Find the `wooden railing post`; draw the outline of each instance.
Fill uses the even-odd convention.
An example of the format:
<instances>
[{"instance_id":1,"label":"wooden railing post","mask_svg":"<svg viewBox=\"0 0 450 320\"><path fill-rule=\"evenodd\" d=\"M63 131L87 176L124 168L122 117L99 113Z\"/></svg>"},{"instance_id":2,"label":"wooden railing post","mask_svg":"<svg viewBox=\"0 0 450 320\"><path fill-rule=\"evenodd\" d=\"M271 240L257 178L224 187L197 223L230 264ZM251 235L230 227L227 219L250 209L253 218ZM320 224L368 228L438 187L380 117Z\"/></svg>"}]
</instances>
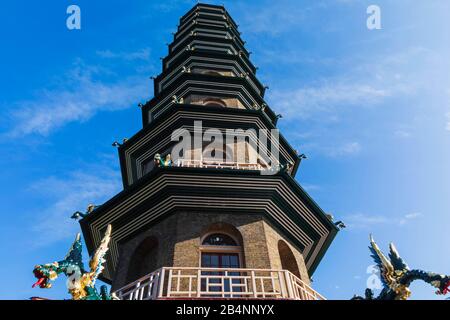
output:
<instances>
[{"instance_id":1,"label":"wooden railing post","mask_svg":"<svg viewBox=\"0 0 450 320\"><path fill-rule=\"evenodd\" d=\"M201 271L200 267L197 271L197 297L200 297L201 295Z\"/></svg>"},{"instance_id":2,"label":"wooden railing post","mask_svg":"<svg viewBox=\"0 0 450 320\"><path fill-rule=\"evenodd\" d=\"M170 297L171 293L172 279L173 271L171 267L169 270L169 274L167 288L167 294L166 292L167 297Z\"/></svg>"},{"instance_id":3,"label":"wooden railing post","mask_svg":"<svg viewBox=\"0 0 450 320\"><path fill-rule=\"evenodd\" d=\"M282 298L286 298L287 297L286 290L286 282L285 275L282 271L278 271L278 278L280 285L281 296Z\"/></svg>"},{"instance_id":4,"label":"wooden railing post","mask_svg":"<svg viewBox=\"0 0 450 320\"><path fill-rule=\"evenodd\" d=\"M257 292L256 281L255 276L255 272L253 269L251 272L251 277L253 292L253 297L258 297Z\"/></svg>"},{"instance_id":5,"label":"wooden railing post","mask_svg":"<svg viewBox=\"0 0 450 320\"><path fill-rule=\"evenodd\" d=\"M165 278L165 268L161 268L160 270L159 277L157 284L157 298L159 298L163 297L164 289L165 282L164 284Z\"/></svg>"},{"instance_id":6,"label":"wooden railing post","mask_svg":"<svg viewBox=\"0 0 450 320\"><path fill-rule=\"evenodd\" d=\"M289 298L294 299L296 298L293 289L293 287L291 275L289 271L285 270L284 273L286 281L287 286L288 296Z\"/></svg>"},{"instance_id":7,"label":"wooden railing post","mask_svg":"<svg viewBox=\"0 0 450 320\"><path fill-rule=\"evenodd\" d=\"M122 299L137 300L156 299L166 297L170 298L197 297L197 298L206 297L217 298L218 296L227 297L252 298L280 298L310 300L324 300L326 299L299 278L287 270L252 269L230 268L197 268L181 267L177 268L167 267L163 267L123 287L115 292ZM213 291L209 292L209 278L213 279L213 286L222 288L220 291ZM188 292L182 284L182 280L188 278ZM202 277L205 277L206 290L202 292ZM229 290L225 291L225 285L229 282ZM197 279L196 290L195 288L194 279ZM239 291L234 291L235 287L240 287ZM216 275L207 275L210 273L219 273ZM148 291L145 295L146 287L148 285ZM261 286L260 291L258 291L258 286ZM202 274L206 271L206 275ZM176 280L175 284L172 283Z\"/></svg>"},{"instance_id":8,"label":"wooden railing post","mask_svg":"<svg viewBox=\"0 0 450 320\"><path fill-rule=\"evenodd\" d=\"M134 295L132 296L134 296L132 300L140 300L138 299L140 290L139 290L141 282L138 282L136 285L136 290L134 291Z\"/></svg>"}]
</instances>

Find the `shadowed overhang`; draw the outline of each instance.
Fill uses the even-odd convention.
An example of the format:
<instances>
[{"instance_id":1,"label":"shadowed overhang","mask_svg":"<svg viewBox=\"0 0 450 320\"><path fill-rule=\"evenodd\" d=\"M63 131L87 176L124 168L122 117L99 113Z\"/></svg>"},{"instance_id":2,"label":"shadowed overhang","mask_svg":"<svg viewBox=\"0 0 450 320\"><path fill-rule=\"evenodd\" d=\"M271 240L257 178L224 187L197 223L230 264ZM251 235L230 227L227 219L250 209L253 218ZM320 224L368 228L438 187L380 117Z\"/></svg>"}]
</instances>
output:
<instances>
[{"instance_id":1,"label":"shadowed overhang","mask_svg":"<svg viewBox=\"0 0 450 320\"><path fill-rule=\"evenodd\" d=\"M308 271L312 274L338 231L337 227L327 218L325 214L293 178L284 173L271 176L261 174L257 171L239 171L224 169L216 169L172 167L156 169L129 188L123 191L99 207L80 222L87 247L90 254L98 247L107 225L111 222L113 231L105 269L101 278L107 282L111 281L119 258L119 245L154 224L179 211L202 211L238 214L243 213L263 214L267 221L281 231L303 254Z\"/></svg>"}]
</instances>

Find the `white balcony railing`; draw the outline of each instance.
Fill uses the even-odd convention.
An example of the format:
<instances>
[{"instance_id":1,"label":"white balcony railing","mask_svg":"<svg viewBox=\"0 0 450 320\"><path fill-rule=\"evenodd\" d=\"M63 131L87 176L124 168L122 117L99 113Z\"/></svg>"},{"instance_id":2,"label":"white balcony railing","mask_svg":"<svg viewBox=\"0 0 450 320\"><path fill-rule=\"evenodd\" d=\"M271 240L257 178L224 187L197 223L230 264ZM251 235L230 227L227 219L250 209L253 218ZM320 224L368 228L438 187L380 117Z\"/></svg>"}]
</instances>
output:
<instances>
[{"instance_id":1,"label":"white balcony railing","mask_svg":"<svg viewBox=\"0 0 450 320\"><path fill-rule=\"evenodd\" d=\"M181 268L163 267L114 292L121 300L186 299L218 299L224 298L239 299L247 298L254 299L282 299L305 300L324 300L326 299L292 273L286 270L252 269L210 268Z\"/></svg>"},{"instance_id":2,"label":"white balcony railing","mask_svg":"<svg viewBox=\"0 0 450 320\"><path fill-rule=\"evenodd\" d=\"M226 168L230 169L253 170L262 170L266 169L266 166L259 164L261 163L235 162L220 161L201 159L203 160L192 160L179 160L176 162L176 166L185 167L208 168L214 168L219 169Z\"/></svg>"}]
</instances>

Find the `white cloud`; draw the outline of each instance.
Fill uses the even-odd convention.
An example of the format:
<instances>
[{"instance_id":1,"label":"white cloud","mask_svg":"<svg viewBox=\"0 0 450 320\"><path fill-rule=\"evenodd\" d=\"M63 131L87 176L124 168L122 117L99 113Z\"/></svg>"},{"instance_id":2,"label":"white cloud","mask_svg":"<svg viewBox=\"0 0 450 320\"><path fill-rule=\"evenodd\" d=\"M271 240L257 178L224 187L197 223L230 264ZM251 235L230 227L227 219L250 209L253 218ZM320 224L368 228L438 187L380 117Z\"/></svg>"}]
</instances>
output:
<instances>
[{"instance_id":1,"label":"white cloud","mask_svg":"<svg viewBox=\"0 0 450 320\"><path fill-rule=\"evenodd\" d=\"M148 61L150 58L150 52L151 52L149 48L144 48L139 50L130 52L113 52L109 50L99 50L95 53L99 56L103 58L112 59L123 59L129 61L137 60L141 60Z\"/></svg>"},{"instance_id":2,"label":"white cloud","mask_svg":"<svg viewBox=\"0 0 450 320\"><path fill-rule=\"evenodd\" d=\"M386 217L377 215L355 214L347 216L346 216L343 221L347 226L348 228L353 229L366 229L375 225L377 225L387 223L388 219Z\"/></svg>"},{"instance_id":3,"label":"white cloud","mask_svg":"<svg viewBox=\"0 0 450 320\"><path fill-rule=\"evenodd\" d=\"M402 138L407 138L411 137L411 133L408 131L399 129L394 132L395 136Z\"/></svg>"},{"instance_id":4,"label":"white cloud","mask_svg":"<svg viewBox=\"0 0 450 320\"><path fill-rule=\"evenodd\" d=\"M391 94L389 90L381 88L368 84L357 84L347 80L348 84L341 82L328 81L315 86L302 87L291 91L279 91L269 92L269 98L273 103L276 110L291 120L294 119L304 119L308 118L312 115L322 112L334 113L340 107L356 106L360 107L377 103Z\"/></svg>"},{"instance_id":5,"label":"white cloud","mask_svg":"<svg viewBox=\"0 0 450 320\"><path fill-rule=\"evenodd\" d=\"M414 212L414 213L407 214L403 217L406 219L414 219L419 217L423 215L422 214L418 212Z\"/></svg>"},{"instance_id":6,"label":"white cloud","mask_svg":"<svg viewBox=\"0 0 450 320\"><path fill-rule=\"evenodd\" d=\"M326 152L329 156L334 157L336 157L348 155L353 155L359 153L361 149L361 147L360 143L356 142L349 142L344 144L329 148Z\"/></svg>"},{"instance_id":7,"label":"white cloud","mask_svg":"<svg viewBox=\"0 0 450 320\"><path fill-rule=\"evenodd\" d=\"M296 5L288 9L283 10L279 10L279 6L283 4L277 3L275 7L271 5L261 5L258 11L246 9L245 12L250 13L243 16L242 23L246 33L261 33L275 35L288 31L292 31L292 28L301 24L305 17L306 8Z\"/></svg>"},{"instance_id":8,"label":"white cloud","mask_svg":"<svg viewBox=\"0 0 450 320\"><path fill-rule=\"evenodd\" d=\"M421 47L408 47L404 51L366 56L353 56L339 59L333 62L347 71L339 75L319 79L313 83L292 85L287 89L269 90L267 94L271 107L286 116L285 118L295 120L301 119L319 118L321 122L328 120L336 120L342 112L354 108L379 105L391 108L396 107L397 103L385 104L387 99L401 98L409 100L426 96L437 97L442 96L442 86L447 84L446 74L440 71L445 63L442 57L435 52ZM316 57L310 61L319 67L324 57ZM300 61L304 61L303 56L307 57L307 53L300 53ZM441 83L430 79L442 79ZM276 56L275 52L270 52L270 56ZM283 51L278 55L286 55ZM302 70L296 66L295 70ZM293 59L290 64L297 61ZM415 107L416 103L410 106Z\"/></svg>"},{"instance_id":9,"label":"white cloud","mask_svg":"<svg viewBox=\"0 0 450 320\"><path fill-rule=\"evenodd\" d=\"M69 175L64 177L49 177L32 184L31 190L50 204L46 207L37 209L35 215L39 217L31 230L37 234L33 239L34 245L39 246L47 245L60 240L73 237L79 231L79 227L78 223L70 218L74 211L80 211L84 212L88 204L93 203L98 205L107 200L121 189L120 175L111 169L95 168L91 170L75 171Z\"/></svg>"},{"instance_id":10,"label":"white cloud","mask_svg":"<svg viewBox=\"0 0 450 320\"><path fill-rule=\"evenodd\" d=\"M347 156L355 156L359 154L362 150L362 146L359 142L355 141L342 142L338 143L332 144L328 141L321 143L302 143L302 149L309 154L318 154L326 156L326 157L335 158Z\"/></svg>"},{"instance_id":11,"label":"white cloud","mask_svg":"<svg viewBox=\"0 0 450 320\"><path fill-rule=\"evenodd\" d=\"M401 226L411 221L421 217L423 215L417 211L412 213L406 214L400 217L401 218L393 216L389 217L381 215L359 214L348 215L343 218L344 223L346 224L349 229L370 229L376 226L381 225L394 225Z\"/></svg>"},{"instance_id":12,"label":"white cloud","mask_svg":"<svg viewBox=\"0 0 450 320\"><path fill-rule=\"evenodd\" d=\"M400 219L399 224L402 225L406 224L408 221L419 218L423 215L422 214L418 212L414 212L414 213L407 214L403 216L404 217Z\"/></svg>"},{"instance_id":13,"label":"white cloud","mask_svg":"<svg viewBox=\"0 0 450 320\"><path fill-rule=\"evenodd\" d=\"M312 191L319 190L321 189L319 185L304 183L302 183L301 186L302 186L304 190L308 191Z\"/></svg>"},{"instance_id":14,"label":"white cloud","mask_svg":"<svg viewBox=\"0 0 450 320\"><path fill-rule=\"evenodd\" d=\"M13 127L6 135L13 137L22 136L33 134L47 135L56 129L70 122L80 122L87 121L99 111L113 111L127 108L146 97L149 92L149 86L145 79L134 77L129 77L113 82L100 80L101 76L110 75L107 70L103 70L97 67L87 66L79 63L60 80L60 85L56 88L41 90L34 100L19 102L11 114Z\"/></svg>"},{"instance_id":15,"label":"white cloud","mask_svg":"<svg viewBox=\"0 0 450 320\"><path fill-rule=\"evenodd\" d=\"M307 28L320 28L322 32L332 28L322 14L328 7L331 11L335 5L354 3L354 0L339 0L335 3L328 1L303 1L301 5L294 1L276 0L278 1L261 1L257 10L243 2L237 4L236 13L242 13L243 17L237 17L239 21L242 21L242 25L245 29L245 34L254 33L261 33L265 36L270 35L279 35L283 33L291 33L300 28L304 29Z\"/></svg>"}]
</instances>

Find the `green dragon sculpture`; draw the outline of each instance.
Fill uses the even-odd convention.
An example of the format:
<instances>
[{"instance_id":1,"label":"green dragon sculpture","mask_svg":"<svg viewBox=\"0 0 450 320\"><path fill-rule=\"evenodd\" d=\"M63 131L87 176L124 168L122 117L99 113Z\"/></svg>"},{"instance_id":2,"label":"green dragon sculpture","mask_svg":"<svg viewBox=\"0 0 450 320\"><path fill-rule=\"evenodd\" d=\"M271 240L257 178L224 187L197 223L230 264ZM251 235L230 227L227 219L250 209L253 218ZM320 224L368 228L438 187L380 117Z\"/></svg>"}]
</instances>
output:
<instances>
[{"instance_id":1,"label":"green dragon sculpture","mask_svg":"<svg viewBox=\"0 0 450 320\"><path fill-rule=\"evenodd\" d=\"M374 298L374 294L371 289L367 288L365 292L365 297L355 295L351 300L405 300L409 298L411 294L409 287L413 281L421 280L437 288L436 294L440 295L444 295L450 292L450 276L442 275L415 269L411 270L400 256L393 243L390 244L389 259L382 253L372 236L370 236L370 245L371 256L374 260L380 270L381 280L383 288L378 296Z\"/></svg>"},{"instance_id":2,"label":"green dragon sculpture","mask_svg":"<svg viewBox=\"0 0 450 320\"><path fill-rule=\"evenodd\" d=\"M41 265L36 265L33 271L34 275L38 280L34 283L32 287L38 286L41 288L51 288L52 285L50 281L54 281L61 273L65 274L68 278L67 283L68 290L71 295L73 300L112 300L116 298L108 293L106 286L101 286L99 293L94 285L97 278L103 270L104 259L111 237L111 225L108 225L104 236L97 250L91 258L89 262L90 271L85 270L82 259L82 246L80 234L77 234L76 238L71 247L68 253L64 259L60 261Z\"/></svg>"}]
</instances>

